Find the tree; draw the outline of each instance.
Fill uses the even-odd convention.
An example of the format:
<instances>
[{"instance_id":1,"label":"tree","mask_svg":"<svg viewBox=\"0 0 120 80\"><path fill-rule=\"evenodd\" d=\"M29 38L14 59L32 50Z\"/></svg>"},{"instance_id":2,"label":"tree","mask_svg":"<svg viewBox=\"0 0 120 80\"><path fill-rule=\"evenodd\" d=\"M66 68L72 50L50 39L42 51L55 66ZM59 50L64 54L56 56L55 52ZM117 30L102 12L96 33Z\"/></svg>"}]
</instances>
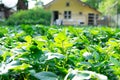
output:
<instances>
[{"instance_id":1,"label":"tree","mask_svg":"<svg viewBox=\"0 0 120 80\"><path fill-rule=\"evenodd\" d=\"M43 6L43 2L40 0L31 0L36 2L35 5L36 7Z\"/></svg>"},{"instance_id":2,"label":"tree","mask_svg":"<svg viewBox=\"0 0 120 80\"><path fill-rule=\"evenodd\" d=\"M103 1L102 1L99 7L99 10L104 14L115 14L120 13L119 9L120 11L120 2L119 2L116 0L105 0Z\"/></svg>"},{"instance_id":3,"label":"tree","mask_svg":"<svg viewBox=\"0 0 120 80\"><path fill-rule=\"evenodd\" d=\"M7 5L7 7L5 3L2 2L5 0L0 0L0 11L4 12L5 19L6 18L7 18L12 14L11 11L14 7L16 6L17 10L24 10L28 9L28 0L18 0L18 2L15 2L18 4L15 4L15 6L9 7L11 6Z\"/></svg>"},{"instance_id":4,"label":"tree","mask_svg":"<svg viewBox=\"0 0 120 80\"><path fill-rule=\"evenodd\" d=\"M96 9L98 9L99 8L99 4L104 0L81 0L86 3L92 7Z\"/></svg>"},{"instance_id":5,"label":"tree","mask_svg":"<svg viewBox=\"0 0 120 80\"><path fill-rule=\"evenodd\" d=\"M17 6L17 10L24 10L28 9L28 0L18 0Z\"/></svg>"},{"instance_id":6,"label":"tree","mask_svg":"<svg viewBox=\"0 0 120 80\"><path fill-rule=\"evenodd\" d=\"M117 10L119 14L120 12L120 2L118 0Z\"/></svg>"}]
</instances>

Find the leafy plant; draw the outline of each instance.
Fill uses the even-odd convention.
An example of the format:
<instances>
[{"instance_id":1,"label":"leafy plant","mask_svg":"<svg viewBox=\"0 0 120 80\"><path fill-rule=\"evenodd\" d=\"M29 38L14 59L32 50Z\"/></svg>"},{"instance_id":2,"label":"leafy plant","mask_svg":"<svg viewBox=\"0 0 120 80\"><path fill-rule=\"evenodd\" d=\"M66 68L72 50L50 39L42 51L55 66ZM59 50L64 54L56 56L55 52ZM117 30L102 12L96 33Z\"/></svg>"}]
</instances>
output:
<instances>
[{"instance_id":1,"label":"leafy plant","mask_svg":"<svg viewBox=\"0 0 120 80\"><path fill-rule=\"evenodd\" d=\"M119 80L120 78L120 74L119 70L120 62L119 56L120 50L120 46L119 33L120 29L119 28L115 29L110 28L106 27L107 28L99 27L86 27L80 27L82 28L76 27L59 27L53 26L33 25L20 25L15 27L9 26L1 27L0 29L3 29L0 31L2 35L1 37L0 35L0 79L3 80L14 80L18 79L23 80L31 80L29 79L36 80L67 80L85 80L83 79L92 80Z\"/></svg>"}]
</instances>

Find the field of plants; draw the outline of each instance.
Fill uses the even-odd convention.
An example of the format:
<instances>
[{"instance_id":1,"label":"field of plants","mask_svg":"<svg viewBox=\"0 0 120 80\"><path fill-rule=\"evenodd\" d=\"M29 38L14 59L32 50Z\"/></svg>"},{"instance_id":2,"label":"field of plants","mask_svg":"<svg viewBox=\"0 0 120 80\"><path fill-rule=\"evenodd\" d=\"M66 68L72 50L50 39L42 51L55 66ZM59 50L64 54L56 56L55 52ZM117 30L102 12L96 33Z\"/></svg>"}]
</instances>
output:
<instances>
[{"instance_id":1,"label":"field of plants","mask_svg":"<svg viewBox=\"0 0 120 80\"><path fill-rule=\"evenodd\" d=\"M74 26L68 27L54 26L32 25L21 25L19 26L1 26L0 29L0 80L120 80L120 29L116 28L100 27L72 27Z\"/></svg>"}]
</instances>

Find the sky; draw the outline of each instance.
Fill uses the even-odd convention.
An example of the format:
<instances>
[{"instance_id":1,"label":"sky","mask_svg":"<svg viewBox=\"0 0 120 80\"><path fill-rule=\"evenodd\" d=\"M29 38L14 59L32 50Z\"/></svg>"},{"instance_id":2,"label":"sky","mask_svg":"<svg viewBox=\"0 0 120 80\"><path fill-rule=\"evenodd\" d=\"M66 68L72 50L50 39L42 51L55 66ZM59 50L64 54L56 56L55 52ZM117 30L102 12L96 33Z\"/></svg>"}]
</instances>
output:
<instances>
[{"instance_id":1,"label":"sky","mask_svg":"<svg viewBox=\"0 0 120 80\"><path fill-rule=\"evenodd\" d=\"M29 4L29 8L33 8L35 3L35 1L30 1ZM43 1L44 4L46 4L50 2L51 1L53 0L40 0Z\"/></svg>"},{"instance_id":2,"label":"sky","mask_svg":"<svg viewBox=\"0 0 120 80\"><path fill-rule=\"evenodd\" d=\"M16 5L14 4L16 4L18 0L2 0L3 3L7 6L12 7ZM35 1L29 0L29 8L33 8L34 7ZM43 1L44 4L46 4L50 2L51 1L53 0L40 0Z\"/></svg>"},{"instance_id":3,"label":"sky","mask_svg":"<svg viewBox=\"0 0 120 80\"><path fill-rule=\"evenodd\" d=\"M44 3L45 4L49 3L49 2L53 0L42 0Z\"/></svg>"},{"instance_id":4,"label":"sky","mask_svg":"<svg viewBox=\"0 0 120 80\"><path fill-rule=\"evenodd\" d=\"M4 5L10 7L16 6L14 5L16 4L18 0L2 0L2 3L6 4Z\"/></svg>"}]
</instances>

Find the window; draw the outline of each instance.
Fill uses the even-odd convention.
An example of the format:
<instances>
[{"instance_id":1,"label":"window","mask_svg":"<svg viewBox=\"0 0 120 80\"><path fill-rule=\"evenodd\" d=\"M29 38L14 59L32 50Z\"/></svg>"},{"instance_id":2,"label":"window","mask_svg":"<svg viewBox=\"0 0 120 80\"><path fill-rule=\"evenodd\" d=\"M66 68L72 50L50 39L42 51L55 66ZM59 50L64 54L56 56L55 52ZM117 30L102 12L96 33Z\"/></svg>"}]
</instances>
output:
<instances>
[{"instance_id":1,"label":"window","mask_svg":"<svg viewBox=\"0 0 120 80\"><path fill-rule=\"evenodd\" d=\"M67 19L71 19L71 11L64 11L64 18Z\"/></svg>"},{"instance_id":2,"label":"window","mask_svg":"<svg viewBox=\"0 0 120 80\"><path fill-rule=\"evenodd\" d=\"M94 14L92 13L87 14L89 15L89 18L94 18Z\"/></svg>"},{"instance_id":3,"label":"window","mask_svg":"<svg viewBox=\"0 0 120 80\"><path fill-rule=\"evenodd\" d=\"M89 13L88 16L88 25L94 25L94 18L95 14L93 13Z\"/></svg>"},{"instance_id":4,"label":"window","mask_svg":"<svg viewBox=\"0 0 120 80\"><path fill-rule=\"evenodd\" d=\"M69 7L70 5L69 1L68 3L67 1L66 6Z\"/></svg>"},{"instance_id":5,"label":"window","mask_svg":"<svg viewBox=\"0 0 120 80\"><path fill-rule=\"evenodd\" d=\"M84 24L84 22L80 22L80 24Z\"/></svg>"},{"instance_id":6,"label":"window","mask_svg":"<svg viewBox=\"0 0 120 80\"><path fill-rule=\"evenodd\" d=\"M80 12L79 11L79 15L82 15L84 13Z\"/></svg>"}]
</instances>

